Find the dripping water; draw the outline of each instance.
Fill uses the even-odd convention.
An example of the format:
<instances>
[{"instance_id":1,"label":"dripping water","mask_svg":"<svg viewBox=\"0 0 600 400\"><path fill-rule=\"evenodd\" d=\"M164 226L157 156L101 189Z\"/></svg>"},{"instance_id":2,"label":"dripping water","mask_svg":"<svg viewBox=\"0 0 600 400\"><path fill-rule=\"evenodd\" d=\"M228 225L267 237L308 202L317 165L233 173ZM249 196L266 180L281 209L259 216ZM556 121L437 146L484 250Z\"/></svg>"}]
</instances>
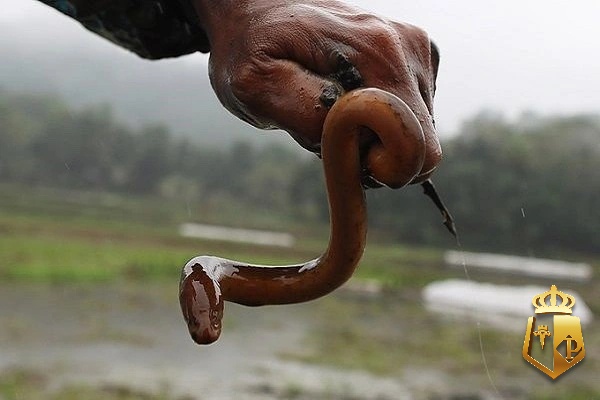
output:
<instances>
[{"instance_id":1,"label":"dripping water","mask_svg":"<svg viewBox=\"0 0 600 400\"><path fill-rule=\"evenodd\" d=\"M477 319L476 324L479 345L482 361L483 366L490 384L493 390L498 397L499 398L503 398L499 391L491 375L490 371L485 354L485 351L483 345L483 341L481 327L481 322ZM473 282L469 274L467 266L466 259L459 235L457 230L455 228L455 233L456 245L461 256L461 260L466 279L470 282Z\"/></svg>"},{"instance_id":2,"label":"dripping water","mask_svg":"<svg viewBox=\"0 0 600 400\"><path fill-rule=\"evenodd\" d=\"M434 203L443 216L443 223L451 234L455 237L456 245L461 256L464 273L467 281L472 282L472 280L469 274L465 255L455 223L452 216L438 194L432 181L429 179L422 183L422 185L424 192ZM477 319L476 324L480 351L482 359L482 363L488 379L493 390L499 399L502 397L491 375L485 354L481 329L481 322ZM524 217L525 217L523 208L521 209Z\"/></svg>"},{"instance_id":3,"label":"dripping water","mask_svg":"<svg viewBox=\"0 0 600 400\"><path fill-rule=\"evenodd\" d=\"M188 200L186 200L186 208L188 216L188 219L191 219L192 215L192 209L191 211L190 201Z\"/></svg>"}]
</instances>

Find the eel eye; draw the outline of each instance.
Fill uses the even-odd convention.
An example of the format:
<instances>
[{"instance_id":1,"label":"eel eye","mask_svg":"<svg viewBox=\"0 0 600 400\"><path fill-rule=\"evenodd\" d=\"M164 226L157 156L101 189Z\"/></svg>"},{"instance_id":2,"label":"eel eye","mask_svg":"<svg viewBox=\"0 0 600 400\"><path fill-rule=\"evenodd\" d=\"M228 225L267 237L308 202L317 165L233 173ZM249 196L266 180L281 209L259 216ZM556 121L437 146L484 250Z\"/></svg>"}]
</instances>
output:
<instances>
[{"instance_id":1,"label":"eel eye","mask_svg":"<svg viewBox=\"0 0 600 400\"><path fill-rule=\"evenodd\" d=\"M210 320L211 324L214 328L219 328L221 324L221 321L222 313L217 310L210 310L209 315Z\"/></svg>"}]
</instances>

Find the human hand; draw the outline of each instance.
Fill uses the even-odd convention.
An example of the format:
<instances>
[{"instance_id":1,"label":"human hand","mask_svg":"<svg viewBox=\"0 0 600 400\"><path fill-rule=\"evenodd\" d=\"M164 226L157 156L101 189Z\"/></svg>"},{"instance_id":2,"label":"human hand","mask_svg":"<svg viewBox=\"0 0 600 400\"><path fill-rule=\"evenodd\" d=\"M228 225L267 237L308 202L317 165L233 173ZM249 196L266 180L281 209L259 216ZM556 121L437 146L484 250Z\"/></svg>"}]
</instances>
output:
<instances>
[{"instance_id":1,"label":"human hand","mask_svg":"<svg viewBox=\"0 0 600 400\"><path fill-rule=\"evenodd\" d=\"M437 50L424 31L411 25L390 21L334 0L319 1L315 0L250 0L214 2L203 0L194 0L194 4L210 40L211 51L209 69L211 83L221 103L235 115L258 128L286 130L301 146L319 154L323 123L329 109L344 92L360 87L376 87L395 94L407 104L419 121L426 143L425 161L420 173L411 183L421 182L429 176L441 159L441 150L433 121L433 100L439 57ZM365 131L361 136L361 150L366 151L377 139L375 134Z\"/></svg>"}]
</instances>

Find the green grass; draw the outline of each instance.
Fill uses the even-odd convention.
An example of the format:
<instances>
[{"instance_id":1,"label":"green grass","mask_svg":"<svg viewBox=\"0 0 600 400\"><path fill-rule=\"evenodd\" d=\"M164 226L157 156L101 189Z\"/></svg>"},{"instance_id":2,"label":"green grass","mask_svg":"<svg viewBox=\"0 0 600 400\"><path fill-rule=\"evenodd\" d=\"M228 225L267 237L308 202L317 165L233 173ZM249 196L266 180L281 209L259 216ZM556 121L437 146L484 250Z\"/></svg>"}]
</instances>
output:
<instances>
[{"instance_id":1,"label":"green grass","mask_svg":"<svg viewBox=\"0 0 600 400\"><path fill-rule=\"evenodd\" d=\"M4 371L0 371L0 399L5 400L122 400L192 400L188 397L176 396L169 393L168 388L164 388L157 393L153 393L135 390L130 388L114 386L94 387L83 385L66 385L57 389L52 389L48 388L48 377L42 373L34 371L24 370L8 370Z\"/></svg>"},{"instance_id":2,"label":"green grass","mask_svg":"<svg viewBox=\"0 0 600 400\"><path fill-rule=\"evenodd\" d=\"M16 234L0 239L0 254L1 276L6 279L21 279L58 282L65 281L103 281L125 276L136 277L176 276L178 272L176 266L181 266L186 259L186 252L181 250L160 248L109 241L94 242L90 240L78 238L63 238L51 236L35 236Z\"/></svg>"},{"instance_id":3,"label":"green grass","mask_svg":"<svg viewBox=\"0 0 600 400\"><path fill-rule=\"evenodd\" d=\"M366 370L378 375L406 379L407 371L423 371L425 382L430 371L442 371L452 380L445 383L447 393L471 393L477 398L484 398L474 394L492 390L492 381L504 399L562 400L600 399L600 386L595 376L600 367L600 361L597 357L599 345L596 322L584 328L588 353L584 361L555 382L528 364L521 356L524 332L498 329L483 323L478 330L476 321L446 319L438 314L424 313L420 307L415 306L418 298L401 297L400 301L389 297L399 295L391 293L387 297L368 299L345 296L329 296L321 301L322 305L314 316L315 321L311 334L306 337L304 347L296 352L280 354L284 359L338 367L345 369ZM435 383L429 390L421 380L418 399L431 399L462 398L457 394L453 397L445 397ZM489 377L485 365L489 368Z\"/></svg>"},{"instance_id":4,"label":"green grass","mask_svg":"<svg viewBox=\"0 0 600 400\"><path fill-rule=\"evenodd\" d=\"M286 354L286 356L308 362L335 365L353 369L365 369L377 374L392 375L401 375L407 366L426 368L434 363L443 370L453 371L457 374L477 373L481 370L481 356L478 331L474 322L460 325L443 320L437 315L425 315L409 300L405 300L406 306L397 306L403 302L389 299L393 307L388 306L386 299L374 301L369 304L350 299L333 297L327 299L316 317L316 327L307 344L313 351L300 354ZM490 364L497 366L512 365L521 361L520 352L515 352L508 360L506 352L500 349L521 349L523 338L521 333L508 333L487 328L481 328L481 335Z\"/></svg>"},{"instance_id":5,"label":"green grass","mask_svg":"<svg viewBox=\"0 0 600 400\"><path fill-rule=\"evenodd\" d=\"M178 236L177 229L180 223L192 220L202 222L217 223L221 220L232 225L236 220L230 213L231 207L225 210L214 209L202 211L203 204L194 209L177 201L167 201L163 199L9 186L0 186L0 278L6 280L18 280L58 282L87 281L94 282L121 279L176 279L183 264L192 257L201 254L211 254L256 263L276 265L306 261L318 256L327 246L327 226L303 226L286 223L283 217L275 227L281 229L286 227L299 238L297 245L290 249L182 238ZM370 245L357 272L357 277L379 280L391 287L421 285L433 279L437 273L435 266L440 264L441 252L437 250L408 248L401 246ZM260 212L250 218L252 210L238 211L241 226L266 228L276 219L272 214L265 218Z\"/></svg>"},{"instance_id":6,"label":"green grass","mask_svg":"<svg viewBox=\"0 0 600 400\"><path fill-rule=\"evenodd\" d=\"M188 204L183 201L100 193L0 185L0 279L47 282L91 282L127 279L135 280L152 279L174 280L178 278L180 269L187 260L202 253L255 263L273 265L303 262L314 258L321 254L327 246L328 226L314 223L290 223L288 218L242 209L240 205L224 205ZM385 288L414 293L431 281L446 278L465 278L462 269L450 269L443 266L441 249L408 246L384 241L378 232L371 232L364 256L355 274L356 278L373 280L383 283ZM184 238L179 236L177 230L180 223L189 221L226 224L251 228L275 229L291 232L298 240L294 248L282 248ZM594 293L596 279L577 288L587 300L594 313L600 311L600 301ZM511 278L486 274L485 279L502 283ZM600 261L591 258L590 263L595 267L596 275L600 274ZM481 278L475 270L470 274L476 279ZM523 283L536 283L535 280L522 279Z\"/></svg>"}]
</instances>

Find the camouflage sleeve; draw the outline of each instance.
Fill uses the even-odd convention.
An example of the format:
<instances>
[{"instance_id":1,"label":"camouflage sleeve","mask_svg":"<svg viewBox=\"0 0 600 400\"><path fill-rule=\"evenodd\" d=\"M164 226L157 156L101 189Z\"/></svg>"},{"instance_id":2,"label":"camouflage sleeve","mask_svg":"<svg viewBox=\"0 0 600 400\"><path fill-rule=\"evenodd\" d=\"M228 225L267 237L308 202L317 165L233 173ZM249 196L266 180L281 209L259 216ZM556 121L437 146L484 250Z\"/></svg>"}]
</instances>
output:
<instances>
[{"instance_id":1,"label":"camouflage sleeve","mask_svg":"<svg viewBox=\"0 0 600 400\"><path fill-rule=\"evenodd\" d=\"M44 3L79 21L84 27L118 45L131 51L144 58L151 59L159 59L169 57L175 57L198 51L208 53L210 49L207 36L200 26L193 8L188 0L39 0Z\"/></svg>"}]
</instances>

